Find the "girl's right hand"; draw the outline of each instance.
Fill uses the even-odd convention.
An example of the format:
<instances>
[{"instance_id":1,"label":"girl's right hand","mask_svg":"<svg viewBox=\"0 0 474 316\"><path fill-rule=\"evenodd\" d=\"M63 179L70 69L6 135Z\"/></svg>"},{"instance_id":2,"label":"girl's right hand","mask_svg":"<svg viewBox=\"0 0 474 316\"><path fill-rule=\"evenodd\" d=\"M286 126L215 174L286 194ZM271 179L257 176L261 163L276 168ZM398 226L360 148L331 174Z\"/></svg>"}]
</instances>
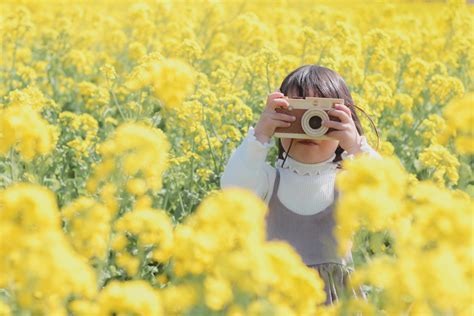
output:
<instances>
[{"instance_id":1,"label":"girl's right hand","mask_svg":"<svg viewBox=\"0 0 474 316\"><path fill-rule=\"evenodd\" d=\"M256 139L263 143L267 143L273 135L277 127L288 127L296 120L295 116L285 114L276 112L274 108L283 106L284 108L288 108L289 104L286 96L282 93L278 91L268 94L266 105L257 124L256 125L254 130Z\"/></svg>"}]
</instances>

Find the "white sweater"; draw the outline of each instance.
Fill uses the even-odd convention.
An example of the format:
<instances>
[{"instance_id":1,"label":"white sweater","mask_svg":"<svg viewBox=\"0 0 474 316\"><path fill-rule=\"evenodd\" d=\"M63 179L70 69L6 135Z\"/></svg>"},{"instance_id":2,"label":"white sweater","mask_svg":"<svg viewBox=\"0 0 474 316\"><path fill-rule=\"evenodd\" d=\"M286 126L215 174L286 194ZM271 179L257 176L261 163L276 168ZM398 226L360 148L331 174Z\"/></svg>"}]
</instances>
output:
<instances>
[{"instance_id":1,"label":"white sweater","mask_svg":"<svg viewBox=\"0 0 474 316\"><path fill-rule=\"evenodd\" d=\"M303 215L312 215L325 209L334 199L334 189L337 164L332 162L336 155L335 154L327 160L313 164L306 164L297 161L288 156L283 167L281 167L282 159L277 160L276 166L280 171L280 184L277 195L283 204L293 212ZM253 127L249 127L247 135L242 142L233 152L225 168L220 181L221 188L236 186L246 188L252 191L264 200L268 206L276 175L276 169L266 162L267 152L275 143L274 139L264 144L255 138ZM361 136L361 150L379 158L382 157L368 145L366 138ZM353 159L354 156L344 151L340 156L344 159Z\"/></svg>"}]
</instances>

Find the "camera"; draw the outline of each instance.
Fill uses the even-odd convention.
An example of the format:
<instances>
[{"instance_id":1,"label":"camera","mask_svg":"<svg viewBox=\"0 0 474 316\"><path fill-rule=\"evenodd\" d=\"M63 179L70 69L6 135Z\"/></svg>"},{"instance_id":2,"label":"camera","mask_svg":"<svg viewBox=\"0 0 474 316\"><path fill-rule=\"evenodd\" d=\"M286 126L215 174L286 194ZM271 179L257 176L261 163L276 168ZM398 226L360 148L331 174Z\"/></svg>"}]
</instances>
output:
<instances>
[{"instance_id":1,"label":"camera","mask_svg":"<svg viewBox=\"0 0 474 316\"><path fill-rule=\"evenodd\" d=\"M289 106L288 108L278 107L274 110L277 112L295 116L296 120L288 127L277 127L275 130L274 136L281 138L317 139L334 139L324 135L325 134L336 129L326 127L322 125L322 120L341 121L336 117L330 115L326 112L332 109L334 104L344 104L344 99L332 98L307 97L305 98L288 98Z\"/></svg>"}]
</instances>

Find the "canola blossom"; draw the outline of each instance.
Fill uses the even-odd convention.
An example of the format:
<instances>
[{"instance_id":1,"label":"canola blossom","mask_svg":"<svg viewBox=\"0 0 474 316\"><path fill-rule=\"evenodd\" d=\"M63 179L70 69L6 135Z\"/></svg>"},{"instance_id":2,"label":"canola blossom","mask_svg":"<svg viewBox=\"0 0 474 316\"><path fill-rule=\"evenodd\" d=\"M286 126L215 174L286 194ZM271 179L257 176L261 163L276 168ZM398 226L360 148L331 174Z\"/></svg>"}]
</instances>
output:
<instances>
[{"instance_id":1,"label":"canola blossom","mask_svg":"<svg viewBox=\"0 0 474 316\"><path fill-rule=\"evenodd\" d=\"M0 315L220 315L224 316L259 315L471 315L473 311L473 208L474 98L473 5L460 0L439 2L381 1L276 1L99 1L8 1L2 1L0 81ZM355 102L375 123L377 134L366 116L358 112L367 141L384 157L378 160L361 154L344 161L335 183L341 194L336 204L336 234L342 255L352 248L355 267L349 285L366 290L367 302L346 292L335 305L325 307L324 283L315 270L305 266L297 251L284 241L265 241L265 220L268 208L254 193L242 188L219 189L219 180L227 160L262 112L267 95L275 90L289 72L306 63L331 68L343 77ZM268 162L274 166L278 148L270 148Z\"/></svg>"}]
</instances>

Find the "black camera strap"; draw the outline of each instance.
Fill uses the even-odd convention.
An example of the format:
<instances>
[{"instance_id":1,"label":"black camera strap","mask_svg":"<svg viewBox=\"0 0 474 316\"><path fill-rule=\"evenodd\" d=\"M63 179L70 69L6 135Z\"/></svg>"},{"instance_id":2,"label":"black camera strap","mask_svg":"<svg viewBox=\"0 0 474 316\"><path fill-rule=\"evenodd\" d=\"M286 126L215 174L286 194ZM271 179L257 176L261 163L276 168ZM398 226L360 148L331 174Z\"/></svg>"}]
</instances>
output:
<instances>
[{"instance_id":1,"label":"black camera strap","mask_svg":"<svg viewBox=\"0 0 474 316\"><path fill-rule=\"evenodd\" d=\"M293 142L293 138L292 140L291 138L290 145L287 152L286 153L285 157L283 161L282 166L283 167L285 162L287 158Z\"/></svg>"}]
</instances>

